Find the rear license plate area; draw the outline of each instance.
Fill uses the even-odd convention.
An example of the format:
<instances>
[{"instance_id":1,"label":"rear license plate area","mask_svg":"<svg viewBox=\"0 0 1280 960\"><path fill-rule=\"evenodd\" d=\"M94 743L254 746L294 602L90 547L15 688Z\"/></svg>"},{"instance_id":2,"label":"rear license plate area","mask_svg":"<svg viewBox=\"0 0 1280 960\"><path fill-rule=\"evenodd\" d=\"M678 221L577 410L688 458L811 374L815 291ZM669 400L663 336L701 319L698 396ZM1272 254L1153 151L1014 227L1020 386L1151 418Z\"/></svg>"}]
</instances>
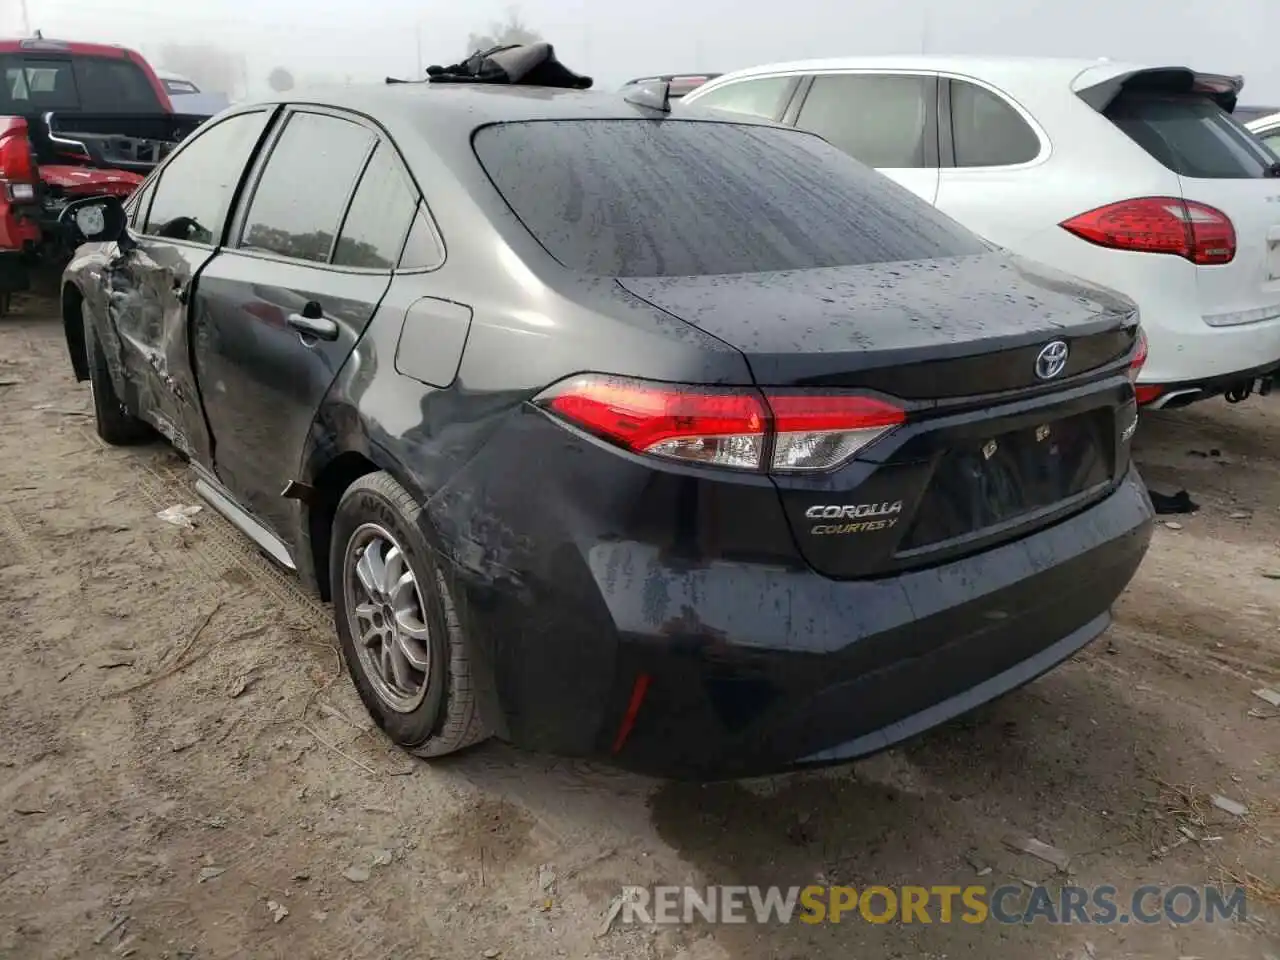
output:
<instances>
[{"instance_id":1,"label":"rear license plate area","mask_svg":"<svg viewBox=\"0 0 1280 960\"><path fill-rule=\"evenodd\" d=\"M1114 418L1108 410L1092 412L955 444L941 454L911 525L897 549L902 553L1005 525L1021 516L1039 512L1108 482L1112 478L1114 451Z\"/></svg>"}]
</instances>

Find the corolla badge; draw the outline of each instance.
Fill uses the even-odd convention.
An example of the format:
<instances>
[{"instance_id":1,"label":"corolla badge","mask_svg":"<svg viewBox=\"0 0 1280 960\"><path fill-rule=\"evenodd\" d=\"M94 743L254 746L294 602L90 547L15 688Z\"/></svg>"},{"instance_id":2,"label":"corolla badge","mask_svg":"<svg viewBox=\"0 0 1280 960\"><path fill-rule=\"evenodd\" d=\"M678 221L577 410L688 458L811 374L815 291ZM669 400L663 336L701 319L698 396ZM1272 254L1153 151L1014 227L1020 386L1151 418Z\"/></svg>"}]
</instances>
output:
<instances>
[{"instance_id":1,"label":"corolla badge","mask_svg":"<svg viewBox=\"0 0 1280 960\"><path fill-rule=\"evenodd\" d=\"M1044 380L1050 380L1061 374L1065 368L1070 350L1063 340L1055 340L1044 346L1036 357L1035 364L1035 373L1038 378Z\"/></svg>"}]
</instances>

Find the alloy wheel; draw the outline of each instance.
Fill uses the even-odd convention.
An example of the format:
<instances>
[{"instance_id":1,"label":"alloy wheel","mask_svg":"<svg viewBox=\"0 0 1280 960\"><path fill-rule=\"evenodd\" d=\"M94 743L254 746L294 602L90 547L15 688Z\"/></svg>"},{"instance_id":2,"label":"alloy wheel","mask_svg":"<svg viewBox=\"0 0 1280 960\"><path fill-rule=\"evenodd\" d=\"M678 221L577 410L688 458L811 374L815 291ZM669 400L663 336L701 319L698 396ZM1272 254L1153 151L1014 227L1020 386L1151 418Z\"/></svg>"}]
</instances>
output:
<instances>
[{"instance_id":1,"label":"alloy wheel","mask_svg":"<svg viewBox=\"0 0 1280 960\"><path fill-rule=\"evenodd\" d=\"M349 629L363 672L381 700L393 711L407 714L420 706L426 695L431 670L430 635L420 586L401 545L391 533L376 523L365 523L357 529L348 542L344 559L344 597Z\"/></svg>"}]
</instances>

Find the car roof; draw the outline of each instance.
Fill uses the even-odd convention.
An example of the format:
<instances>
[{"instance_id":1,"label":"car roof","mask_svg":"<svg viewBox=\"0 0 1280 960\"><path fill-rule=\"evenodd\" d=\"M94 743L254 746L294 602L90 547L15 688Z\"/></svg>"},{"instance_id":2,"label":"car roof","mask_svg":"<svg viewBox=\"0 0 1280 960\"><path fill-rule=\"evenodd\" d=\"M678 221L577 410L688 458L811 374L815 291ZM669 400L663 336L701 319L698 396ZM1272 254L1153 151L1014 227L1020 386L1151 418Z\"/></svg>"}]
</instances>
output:
<instances>
[{"instance_id":1,"label":"car roof","mask_svg":"<svg viewBox=\"0 0 1280 960\"><path fill-rule=\"evenodd\" d=\"M1248 128L1252 130L1265 130L1275 126L1280 125L1280 111L1269 115L1265 115L1252 121L1247 124Z\"/></svg>"},{"instance_id":2,"label":"car roof","mask_svg":"<svg viewBox=\"0 0 1280 960\"><path fill-rule=\"evenodd\" d=\"M117 45L63 40L55 38L0 38L0 53L25 53L37 54L47 53L118 58L128 58L134 53L127 48Z\"/></svg>"},{"instance_id":3,"label":"car roof","mask_svg":"<svg viewBox=\"0 0 1280 960\"><path fill-rule=\"evenodd\" d=\"M784 73L807 73L852 70L896 70L951 73L983 80L1008 88L1051 83L1064 88L1082 88L1119 76L1145 70L1182 67L1172 64L1163 65L1118 61L1106 59L1011 56L964 56L919 54L811 59L761 65L727 73L703 86L700 90L710 90L729 81L757 75Z\"/></svg>"},{"instance_id":4,"label":"car roof","mask_svg":"<svg viewBox=\"0 0 1280 960\"><path fill-rule=\"evenodd\" d=\"M291 91L260 99L257 104L283 103L328 106L362 114L389 124L418 126L448 133L466 132L491 123L543 120L656 119L665 115L627 102L624 93L499 84L412 82L358 85ZM727 116L709 111L681 111L679 119L694 119L725 123L771 125L767 120L743 116Z\"/></svg>"}]
</instances>

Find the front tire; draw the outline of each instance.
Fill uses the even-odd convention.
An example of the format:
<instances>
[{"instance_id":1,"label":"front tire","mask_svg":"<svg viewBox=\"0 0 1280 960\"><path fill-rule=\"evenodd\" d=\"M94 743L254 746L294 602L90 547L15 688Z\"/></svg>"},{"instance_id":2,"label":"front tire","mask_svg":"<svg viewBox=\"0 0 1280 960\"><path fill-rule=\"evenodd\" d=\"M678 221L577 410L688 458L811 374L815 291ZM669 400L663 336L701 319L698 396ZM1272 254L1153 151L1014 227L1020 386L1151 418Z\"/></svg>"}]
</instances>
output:
<instances>
[{"instance_id":1,"label":"front tire","mask_svg":"<svg viewBox=\"0 0 1280 960\"><path fill-rule=\"evenodd\" d=\"M338 505L332 530L329 573L336 625L349 674L374 722L398 745L421 757L440 757L476 744L490 736L475 699L469 652L447 584L419 530L420 505L389 475L380 471L360 478L345 491Z\"/></svg>"},{"instance_id":2,"label":"front tire","mask_svg":"<svg viewBox=\"0 0 1280 960\"><path fill-rule=\"evenodd\" d=\"M104 442L113 446L127 446L139 444L151 439L153 432L147 424L131 414L116 393L104 353L99 343L92 323L82 305L85 347L89 366L90 379L97 433Z\"/></svg>"}]
</instances>

